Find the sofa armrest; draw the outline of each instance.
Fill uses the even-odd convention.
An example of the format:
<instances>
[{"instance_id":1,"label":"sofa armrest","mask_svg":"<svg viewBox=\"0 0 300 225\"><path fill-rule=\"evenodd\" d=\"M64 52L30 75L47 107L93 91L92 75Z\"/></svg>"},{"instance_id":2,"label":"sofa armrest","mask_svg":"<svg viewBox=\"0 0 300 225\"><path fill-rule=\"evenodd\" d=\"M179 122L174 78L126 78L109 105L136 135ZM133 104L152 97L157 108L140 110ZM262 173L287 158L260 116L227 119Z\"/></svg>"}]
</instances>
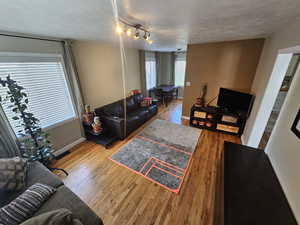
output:
<instances>
[{"instance_id":1,"label":"sofa armrest","mask_svg":"<svg viewBox=\"0 0 300 225\"><path fill-rule=\"evenodd\" d=\"M122 139L124 139L124 118L113 116L101 116L101 119L105 126L119 138Z\"/></svg>"}]
</instances>

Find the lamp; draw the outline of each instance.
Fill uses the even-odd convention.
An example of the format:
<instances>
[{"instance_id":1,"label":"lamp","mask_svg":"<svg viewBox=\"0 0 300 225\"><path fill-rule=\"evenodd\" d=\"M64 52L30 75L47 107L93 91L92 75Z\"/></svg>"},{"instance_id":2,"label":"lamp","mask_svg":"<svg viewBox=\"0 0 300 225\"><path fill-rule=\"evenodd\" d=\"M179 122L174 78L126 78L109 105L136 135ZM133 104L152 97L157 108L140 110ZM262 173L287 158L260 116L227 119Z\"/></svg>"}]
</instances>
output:
<instances>
[{"instance_id":1,"label":"lamp","mask_svg":"<svg viewBox=\"0 0 300 225\"><path fill-rule=\"evenodd\" d=\"M145 32L143 37L147 42L150 38L150 33Z\"/></svg>"},{"instance_id":2,"label":"lamp","mask_svg":"<svg viewBox=\"0 0 300 225\"><path fill-rule=\"evenodd\" d=\"M134 36L135 41L136 40L140 39L140 34L138 29L137 28Z\"/></svg>"},{"instance_id":3,"label":"lamp","mask_svg":"<svg viewBox=\"0 0 300 225\"><path fill-rule=\"evenodd\" d=\"M150 40L150 33L145 27L140 24L132 24L121 19L119 19L119 21L116 26L116 33L120 35L124 33L125 32L128 37L132 37L131 36L136 40L142 39L141 38L141 37L150 44L154 43L152 42L154 41ZM130 28L134 28L135 30L135 32L133 36L132 35L132 29ZM123 28L120 23L122 23L124 26L125 24L126 29ZM144 32L144 34L142 37L140 31Z\"/></svg>"}]
</instances>

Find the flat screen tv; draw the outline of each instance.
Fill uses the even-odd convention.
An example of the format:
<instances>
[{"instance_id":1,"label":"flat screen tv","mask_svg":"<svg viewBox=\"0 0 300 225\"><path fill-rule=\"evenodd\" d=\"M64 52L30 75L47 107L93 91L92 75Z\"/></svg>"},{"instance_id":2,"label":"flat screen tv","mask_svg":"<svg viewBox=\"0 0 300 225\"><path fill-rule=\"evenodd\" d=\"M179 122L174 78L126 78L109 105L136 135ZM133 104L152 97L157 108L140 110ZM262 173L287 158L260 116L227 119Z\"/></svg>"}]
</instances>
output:
<instances>
[{"instance_id":1,"label":"flat screen tv","mask_svg":"<svg viewBox=\"0 0 300 225\"><path fill-rule=\"evenodd\" d=\"M231 111L242 111L247 113L248 114L249 113L253 103L254 97L253 95L236 91L224 88L220 88L219 92L217 105L222 108L224 108Z\"/></svg>"}]
</instances>

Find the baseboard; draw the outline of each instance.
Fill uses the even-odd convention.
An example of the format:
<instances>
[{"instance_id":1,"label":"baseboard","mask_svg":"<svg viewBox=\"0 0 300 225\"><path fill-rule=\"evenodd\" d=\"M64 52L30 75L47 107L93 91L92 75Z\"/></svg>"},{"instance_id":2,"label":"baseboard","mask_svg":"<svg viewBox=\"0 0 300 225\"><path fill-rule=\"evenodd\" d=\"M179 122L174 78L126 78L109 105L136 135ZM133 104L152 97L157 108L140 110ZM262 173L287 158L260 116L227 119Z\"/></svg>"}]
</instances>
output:
<instances>
[{"instance_id":1,"label":"baseboard","mask_svg":"<svg viewBox=\"0 0 300 225\"><path fill-rule=\"evenodd\" d=\"M77 140L69 144L58 150L53 153L55 155L53 156L58 156L69 150L78 144L79 144L84 141L86 140L86 138L82 137Z\"/></svg>"},{"instance_id":2,"label":"baseboard","mask_svg":"<svg viewBox=\"0 0 300 225\"><path fill-rule=\"evenodd\" d=\"M190 117L185 116L181 116L182 119L190 120Z\"/></svg>"}]
</instances>

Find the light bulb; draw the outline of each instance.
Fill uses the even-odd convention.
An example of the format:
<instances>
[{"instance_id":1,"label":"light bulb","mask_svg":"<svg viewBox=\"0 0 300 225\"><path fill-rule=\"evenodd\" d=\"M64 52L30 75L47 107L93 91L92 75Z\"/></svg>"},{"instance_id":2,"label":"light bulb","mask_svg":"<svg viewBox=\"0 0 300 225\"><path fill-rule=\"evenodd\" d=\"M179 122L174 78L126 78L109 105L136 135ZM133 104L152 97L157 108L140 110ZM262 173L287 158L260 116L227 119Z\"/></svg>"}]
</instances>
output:
<instances>
[{"instance_id":1,"label":"light bulb","mask_svg":"<svg viewBox=\"0 0 300 225\"><path fill-rule=\"evenodd\" d=\"M154 41L149 39L147 41L149 45L150 43L150 46L153 42Z\"/></svg>"},{"instance_id":2,"label":"light bulb","mask_svg":"<svg viewBox=\"0 0 300 225\"><path fill-rule=\"evenodd\" d=\"M129 38L132 34L132 32L130 28L129 27L126 31L126 34Z\"/></svg>"},{"instance_id":3,"label":"light bulb","mask_svg":"<svg viewBox=\"0 0 300 225\"><path fill-rule=\"evenodd\" d=\"M135 40L140 39L140 35L138 30L136 30L134 37L134 39L137 39Z\"/></svg>"},{"instance_id":4,"label":"light bulb","mask_svg":"<svg viewBox=\"0 0 300 225\"><path fill-rule=\"evenodd\" d=\"M121 34L123 33L123 31L122 27L118 24L117 23L116 29L116 33Z\"/></svg>"},{"instance_id":5,"label":"light bulb","mask_svg":"<svg viewBox=\"0 0 300 225\"><path fill-rule=\"evenodd\" d=\"M148 36L146 32L145 32L143 37L146 41L148 38Z\"/></svg>"},{"instance_id":6,"label":"light bulb","mask_svg":"<svg viewBox=\"0 0 300 225\"><path fill-rule=\"evenodd\" d=\"M144 36L143 36L146 41L150 40L150 33L145 32Z\"/></svg>"}]
</instances>

